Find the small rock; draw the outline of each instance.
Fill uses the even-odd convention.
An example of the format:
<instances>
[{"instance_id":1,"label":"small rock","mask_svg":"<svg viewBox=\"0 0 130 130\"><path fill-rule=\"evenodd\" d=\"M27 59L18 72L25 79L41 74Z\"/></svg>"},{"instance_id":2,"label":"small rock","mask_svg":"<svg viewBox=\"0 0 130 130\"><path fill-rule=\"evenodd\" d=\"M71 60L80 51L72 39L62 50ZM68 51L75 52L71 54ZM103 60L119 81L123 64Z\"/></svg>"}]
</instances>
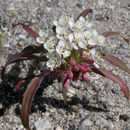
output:
<instances>
[{"instance_id":1,"label":"small rock","mask_svg":"<svg viewBox=\"0 0 130 130\"><path fill-rule=\"evenodd\" d=\"M59 1L60 0L52 0L54 1L49 1L47 4L48 7L56 7L58 5Z\"/></svg>"},{"instance_id":2,"label":"small rock","mask_svg":"<svg viewBox=\"0 0 130 130\"><path fill-rule=\"evenodd\" d=\"M6 65L5 64L5 59L1 57L0 60L0 66Z\"/></svg>"},{"instance_id":3,"label":"small rock","mask_svg":"<svg viewBox=\"0 0 130 130\"><path fill-rule=\"evenodd\" d=\"M104 4L104 0L99 0L98 3L99 6L103 6Z\"/></svg>"},{"instance_id":4,"label":"small rock","mask_svg":"<svg viewBox=\"0 0 130 130\"><path fill-rule=\"evenodd\" d=\"M101 14L97 14L96 16L95 14L95 19L99 21L103 20L103 18Z\"/></svg>"},{"instance_id":5,"label":"small rock","mask_svg":"<svg viewBox=\"0 0 130 130\"><path fill-rule=\"evenodd\" d=\"M87 119L83 121L83 124L87 126L89 126L93 125L93 122L88 119Z\"/></svg>"},{"instance_id":6,"label":"small rock","mask_svg":"<svg viewBox=\"0 0 130 130\"><path fill-rule=\"evenodd\" d=\"M130 3L128 3L128 7L130 7Z\"/></svg>"},{"instance_id":7,"label":"small rock","mask_svg":"<svg viewBox=\"0 0 130 130\"><path fill-rule=\"evenodd\" d=\"M76 91L74 89L70 88L68 88L67 96L69 97L73 97L76 93Z\"/></svg>"},{"instance_id":8,"label":"small rock","mask_svg":"<svg viewBox=\"0 0 130 130\"><path fill-rule=\"evenodd\" d=\"M86 119L82 121L78 128L78 130L87 130L88 127L93 125L93 122L91 120L87 119Z\"/></svg>"},{"instance_id":9,"label":"small rock","mask_svg":"<svg viewBox=\"0 0 130 130\"><path fill-rule=\"evenodd\" d=\"M103 118L100 118L100 120L97 120L95 124L98 126L100 126L102 128L106 125L107 121Z\"/></svg>"},{"instance_id":10,"label":"small rock","mask_svg":"<svg viewBox=\"0 0 130 130\"><path fill-rule=\"evenodd\" d=\"M63 130L63 128L59 126L54 130Z\"/></svg>"},{"instance_id":11,"label":"small rock","mask_svg":"<svg viewBox=\"0 0 130 130\"><path fill-rule=\"evenodd\" d=\"M76 6L81 9L82 8L82 4L78 3L77 2Z\"/></svg>"},{"instance_id":12,"label":"small rock","mask_svg":"<svg viewBox=\"0 0 130 130\"><path fill-rule=\"evenodd\" d=\"M113 88L112 91L112 93L114 93L118 95L122 92L117 88Z\"/></svg>"},{"instance_id":13,"label":"small rock","mask_svg":"<svg viewBox=\"0 0 130 130\"><path fill-rule=\"evenodd\" d=\"M120 117L120 119L125 121L125 122L129 120L129 116L125 114L121 114L123 115L120 115L119 119Z\"/></svg>"},{"instance_id":14,"label":"small rock","mask_svg":"<svg viewBox=\"0 0 130 130\"><path fill-rule=\"evenodd\" d=\"M34 127L35 126L37 130L53 130L54 129L53 125L48 121L50 120L44 119L40 119L34 123Z\"/></svg>"}]
</instances>

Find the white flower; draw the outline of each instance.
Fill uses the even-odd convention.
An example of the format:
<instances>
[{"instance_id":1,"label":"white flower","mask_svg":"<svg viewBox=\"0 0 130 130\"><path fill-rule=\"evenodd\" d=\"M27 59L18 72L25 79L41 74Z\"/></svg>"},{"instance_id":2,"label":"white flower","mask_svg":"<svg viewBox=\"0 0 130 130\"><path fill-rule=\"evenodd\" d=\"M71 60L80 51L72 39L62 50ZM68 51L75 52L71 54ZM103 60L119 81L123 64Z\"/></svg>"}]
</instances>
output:
<instances>
[{"instance_id":1,"label":"white flower","mask_svg":"<svg viewBox=\"0 0 130 130\"><path fill-rule=\"evenodd\" d=\"M96 37L98 36L98 34L97 30L93 29L92 32L93 36Z\"/></svg>"},{"instance_id":2,"label":"white flower","mask_svg":"<svg viewBox=\"0 0 130 130\"><path fill-rule=\"evenodd\" d=\"M73 18L74 17L71 17L68 22L68 27L73 31L77 31L75 32L82 31L84 26L84 20L86 20L82 17L80 17L78 21L75 22Z\"/></svg>"},{"instance_id":3,"label":"white flower","mask_svg":"<svg viewBox=\"0 0 130 130\"><path fill-rule=\"evenodd\" d=\"M58 21L54 20L53 23L56 27L58 26L65 27L67 25L69 17L65 16L61 16Z\"/></svg>"},{"instance_id":4,"label":"white flower","mask_svg":"<svg viewBox=\"0 0 130 130\"><path fill-rule=\"evenodd\" d=\"M74 37L72 33L71 32L68 36L69 42L72 42L74 39Z\"/></svg>"},{"instance_id":5,"label":"white flower","mask_svg":"<svg viewBox=\"0 0 130 130\"><path fill-rule=\"evenodd\" d=\"M44 47L47 51L48 49L48 52L54 52L55 50L56 45L58 41L57 41L55 37L51 37L44 43Z\"/></svg>"},{"instance_id":6,"label":"white flower","mask_svg":"<svg viewBox=\"0 0 130 130\"><path fill-rule=\"evenodd\" d=\"M75 22L72 16L71 18L69 18L68 22L68 26L72 31L75 25Z\"/></svg>"},{"instance_id":7,"label":"white flower","mask_svg":"<svg viewBox=\"0 0 130 130\"><path fill-rule=\"evenodd\" d=\"M98 35L97 40L97 41L100 45L104 45L105 41L105 37L101 35Z\"/></svg>"},{"instance_id":8,"label":"white flower","mask_svg":"<svg viewBox=\"0 0 130 130\"><path fill-rule=\"evenodd\" d=\"M58 21L61 26L65 26L67 24L69 17L65 16L61 16L59 20L60 21Z\"/></svg>"},{"instance_id":9,"label":"white flower","mask_svg":"<svg viewBox=\"0 0 130 130\"><path fill-rule=\"evenodd\" d=\"M92 38L92 32L88 30L84 32L84 36L86 40L88 40Z\"/></svg>"},{"instance_id":10,"label":"white flower","mask_svg":"<svg viewBox=\"0 0 130 130\"><path fill-rule=\"evenodd\" d=\"M58 21L54 20L53 23L56 27L57 26L59 25L58 22Z\"/></svg>"},{"instance_id":11,"label":"white flower","mask_svg":"<svg viewBox=\"0 0 130 130\"><path fill-rule=\"evenodd\" d=\"M57 47L56 48L57 53L61 55L63 55L64 58L68 57L69 55L70 57L71 51L71 45L69 48L69 46L66 42L65 40L60 40L58 43Z\"/></svg>"},{"instance_id":12,"label":"white flower","mask_svg":"<svg viewBox=\"0 0 130 130\"><path fill-rule=\"evenodd\" d=\"M65 29L66 28L60 27L62 26L57 26L56 29L56 33L59 35L63 34L63 33Z\"/></svg>"},{"instance_id":13,"label":"white flower","mask_svg":"<svg viewBox=\"0 0 130 130\"><path fill-rule=\"evenodd\" d=\"M78 21L75 22L75 29L76 27L79 31L85 29L84 27L85 19L85 18L81 16Z\"/></svg>"},{"instance_id":14,"label":"white flower","mask_svg":"<svg viewBox=\"0 0 130 130\"><path fill-rule=\"evenodd\" d=\"M77 43L80 48L86 48L86 39L85 41L83 33L79 32L74 32L74 41Z\"/></svg>"},{"instance_id":15,"label":"white flower","mask_svg":"<svg viewBox=\"0 0 130 130\"><path fill-rule=\"evenodd\" d=\"M94 55L95 57L96 53L95 49L91 49L90 52L93 57Z\"/></svg>"},{"instance_id":16,"label":"white flower","mask_svg":"<svg viewBox=\"0 0 130 130\"><path fill-rule=\"evenodd\" d=\"M91 46L96 45L97 42L93 39L89 39L91 40L88 40L88 45L93 45Z\"/></svg>"},{"instance_id":17,"label":"white flower","mask_svg":"<svg viewBox=\"0 0 130 130\"><path fill-rule=\"evenodd\" d=\"M57 26L56 28L56 32L57 34L56 35L58 39L67 39L70 31L66 28L61 26Z\"/></svg>"},{"instance_id":18,"label":"white flower","mask_svg":"<svg viewBox=\"0 0 130 130\"><path fill-rule=\"evenodd\" d=\"M59 54L57 53L50 53L48 54L47 55L48 60L49 59L46 64L47 66L47 67L51 68L52 71L53 69L60 66L61 64L61 58Z\"/></svg>"},{"instance_id":19,"label":"white flower","mask_svg":"<svg viewBox=\"0 0 130 130\"><path fill-rule=\"evenodd\" d=\"M94 26L92 22L90 22L87 20L85 20L85 28L89 29L92 28L94 27L92 26Z\"/></svg>"},{"instance_id":20,"label":"white flower","mask_svg":"<svg viewBox=\"0 0 130 130\"><path fill-rule=\"evenodd\" d=\"M43 43L47 40L48 34L44 32L41 30L39 32L39 36L41 37L37 37L36 40L38 43L42 44Z\"/></svg>"},{"instance_id":21,"label":"white flower","mask_svg":"<svg viewBox=\"0 0 130 130\"><path fill-rule=\"evenodd\" d=\"M93 64L96 68L100 68L100 67L97 63L93 62L95 63Z\"/></svg>"}]
</instances>

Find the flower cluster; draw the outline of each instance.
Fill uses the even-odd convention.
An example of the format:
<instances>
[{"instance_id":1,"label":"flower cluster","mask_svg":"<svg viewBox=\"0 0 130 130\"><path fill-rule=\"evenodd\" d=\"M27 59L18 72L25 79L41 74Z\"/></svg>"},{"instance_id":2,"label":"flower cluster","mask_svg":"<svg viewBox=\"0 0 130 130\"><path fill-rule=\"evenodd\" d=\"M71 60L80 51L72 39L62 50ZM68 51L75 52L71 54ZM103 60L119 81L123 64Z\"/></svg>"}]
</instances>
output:
<instances>
[{"instance_id":1,"label":"flower cluster","mask_svg":"<svg viewBox=\"0 0 130 130\"><path fill-rule=\"evenodd\" d=\"M87 47L98 45L103 45L105 42L105 37L99 34L98 33L94 27L95 25L91 22L89 21L87 17L85 18L81 16L78 20L74 20L74 18L73 17L61 16L59 20L57 21L53 21L53 23L56 29L55 28L55 32L53 36L48 36L48 34L47 33L42 31L41 29L39 32L39 36L41 36L37 38L37 42L44 45L44 48L48 51L47 58L49 59L47 62L47 67L51 68L52 71L55 68L60 66L62 62L61 61L67 62L66 61L67 58L77 60L73 53L77 52L75 51L79 52L80 55L78 56L77 54L77 58L80 58L88 56L95 57L95 51L94 49L90 49ZM82 49L82 53L81 55L81 51Z\"/></svg>"}]
</instances>

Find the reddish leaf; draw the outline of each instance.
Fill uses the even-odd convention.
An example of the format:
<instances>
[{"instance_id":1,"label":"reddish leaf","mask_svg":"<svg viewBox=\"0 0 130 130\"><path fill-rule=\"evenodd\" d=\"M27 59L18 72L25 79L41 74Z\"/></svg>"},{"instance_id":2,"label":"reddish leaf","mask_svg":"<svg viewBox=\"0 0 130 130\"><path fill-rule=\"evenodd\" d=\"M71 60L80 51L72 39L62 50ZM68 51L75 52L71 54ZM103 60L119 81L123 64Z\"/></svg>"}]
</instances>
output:
<instances>
[{"instance_id":1,"label":"reddish leaf","mask_svg":"<svg viewBox=\"0 0 130 130\"><path fill-rule=\"evenodd\" d=\"M44 72L38 76L33 78L29 84L28 85L23 97L22 105L21 114L21 120L24 127L30 130L31 130L29 124L29 115L31 111L31 108L32 102L37 90L39 87L45 76L46 76L52 71L46 71L48 72Z\"/></svg>"},{"instance_id":2,"label":"reddish leaf","mask_svg":"<svg viewBox=\"0 0 130 130\"><path fill-rule=\"evenodd\" d=\"M17 91L20 87L21 84L27 80L33 80L31 79L37 76L35 75L36 76L32 76L34 75L30 76L21 80L15 85L14 90L15 91Z\"/></svg>"},{"instance_id":3,"label":"reddish leaf","mask_svg":"<svg viewBox=\"0 0 130 130\"><path fill-rule=\"evenodd\" d=\"M86 17L88 14L93 12L93 10L91 9L87 9L85 10L79 14L79 16L75 19L75 23L82 15L82 17Z\"/></svg>"},{"instance_id":4,"label":"reddish leaf","mask_svg":"<svg viewBox=\"0 0 130 130\"><path fill-rule=\"evenodd\" d=\"M24 24L23 23L19 23L17 24L12 24L13 27L16 27L17 25L21 25L25 31L32 35L35 39L39 36L36 32Z\"/></svg>"},{"instance_id":5,"label":"reddish leaf","mask_svg":"<svg viewBox=\"0 0 130 130\"><path fill-rule=\"evenodd\" d=\"M112 64L118 67L126 72L130 74L130 70L126 65L126 64L122 62L119 58L116 57L111 54L108 54L104 56L101 57L106 60Z\"/></svg>"},{"instance_id":6,"label":"reddish leaf","mask_svg":"<svg viewBox=\"0 0 130 130\"><path fill-rule=\"evenodd\" d=\"M99 68L95 68L92 70L96 73L101 75L101 74L105 75L103 76L109 79L118 84L121 88L121 90L126 98L129 100L130 96L129 98L130 94L128 86L118 77L118 76L113 73L103 69ZM95 72L95 70L96 70L96 71ZM97 70L98 70L98 71L97 72Z\"/></svg>"},{"instance_id":7,"label":"reddish leaf","mask_svg":"<svg viewBox=\"0 0 130 130\"><path fill-rule=\"evenodd\" d=\"M5 65L2 69L1 74L1 78L4 79L5 70L8 65L13 63L16 62L24 60L29 60L39 58L37 56L33 55L24 55L21 53L17 53L15 54L9 58L9 59Z\"/></svg>"},{"instance_id":8,"label":"reddish leaf","mask_svg":"<svg viewBox=\"0 0 130 130\"><path fill-rule=\"evenodd\" d=\"M47 77L55 78L61 81L62 77L55 75L47 75Z\"/></svg>"},{"instance_id":9,"label":"reddish leaf","mask_svg":"<svg viewBox=\"0 0 130 130\"><path fill-rule=\"evenodd\" d=\"M69 85L70 81L71 80L67 78L64 80L63 87L64 88L65 88Z\"/></svg>"},{"instance_id":10,"label":"reddish leaf","mask_svg":"<svg viewBox=\"0 0 130 130\"><path fill-rule=\"evenodd\" d=\"M129 44L129 39L126 38L121 34L117 32L109 31L107 32L102 33L103 36L107 38L111 38L116 37L118 36L122 38Z\"/></svg>"},{"instance_id":11,"label":"reddish leaf","mask_svg":"<svg viewBox=\"0 0 130 130\"><path fill-rule=\"evenodd\" d=\"M20 80L16 85L14 88L14 91L17 91L20 87L20 85L24 82L26 81L24 80Z\"/></svg>"},{"instance_id":12,"label":"reddish leaf","mask_svg":"<svg viewBox=\"0 0 130 130\"><path fill-rule=\"evenodd\" d=\"M105 75L97 68L91 68L93 72L98 73L96 74L100 74L100 75L105 77Z\"/></svg>"}]
</instances>

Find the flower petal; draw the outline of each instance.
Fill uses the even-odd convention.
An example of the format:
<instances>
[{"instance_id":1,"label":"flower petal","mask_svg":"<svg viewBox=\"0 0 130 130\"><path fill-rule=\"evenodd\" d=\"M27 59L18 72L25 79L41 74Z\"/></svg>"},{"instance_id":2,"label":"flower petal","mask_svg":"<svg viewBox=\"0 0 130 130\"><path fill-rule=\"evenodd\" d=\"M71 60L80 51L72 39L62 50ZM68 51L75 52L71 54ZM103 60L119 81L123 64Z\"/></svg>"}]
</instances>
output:
<instances>
[{"instance_id":1,"label":"flower petal","mask_svg":"<svg viewBox=\"0 0 130 130\"><path fill-rule=\"evenodd\" d=\"M70 56L71 52L69 51L65 51L63 56L66 57Z\"/></svg>"},{"instance_id":2,"label":"flower petal","mask_svg":"<svg viewBox=\"0 0 130 130\"><path fill-rule=\"evenodd\" d=\"M41 37L37 37L36 40L37 42L41 44L45 42Z\"/></svg>"},{"instance_id":3,"label":"flower petal","mask_svg":"<svg viewBox=\"0 0 130 130\"><path fill-rule=\"evenodd\" d=\"M69 41L72 42L74 38L73 34L71 32L68 37Z\"/></svg>"},{"instance_id":4,"label":"flower petal","mask_svg":"<svg viewBox=\"0 0 130 130\"><path fill-rule=\"evenodd\" d=\"M81 48L86 48L85 44L81 41L79 43L78 41L78 46Z\"/></svg>"},{"instance_id":5,"label":"flower petal","mask_svg":"<svg viewBox=\"0 0 130 130\"><path fill-rule=\"evenodd\" d=\"M53 23L56 27L57 26L59 25L58 22L58 21L54 20Z\"/></svg>"},{"instance_id":6,"label":"flower petal","mask_svg":"<svg viewBox=\"0 0 130 130\"><path fill-rule=\"evenodd\" d=\"M48 36L47 33L43 32L45 31L40 30L39 32L39 36L43 38L43 37L47 37Z\"/></svg>"},{"instance_id":7,"label":"flower petal","mask_svg":"<svg viewBox=\"0 0 130 130\"><path fill-rule=\"evenodd\" d=\"M60 35L61 34L63 33L64 29L63 27L59 26L57 26L56 29L56 33Z\"/></svg>"},{"instance_id":8,"label":"flower petal","mask_svg":"<svg viewBox=\"0 0 130 130\"><path fill-rule=\"evenodd\" d=\"M96 41L92 39L90 39L89 41L88 39L88 44L91 45L96 45Z\"/></svg>"}]
</instances>

